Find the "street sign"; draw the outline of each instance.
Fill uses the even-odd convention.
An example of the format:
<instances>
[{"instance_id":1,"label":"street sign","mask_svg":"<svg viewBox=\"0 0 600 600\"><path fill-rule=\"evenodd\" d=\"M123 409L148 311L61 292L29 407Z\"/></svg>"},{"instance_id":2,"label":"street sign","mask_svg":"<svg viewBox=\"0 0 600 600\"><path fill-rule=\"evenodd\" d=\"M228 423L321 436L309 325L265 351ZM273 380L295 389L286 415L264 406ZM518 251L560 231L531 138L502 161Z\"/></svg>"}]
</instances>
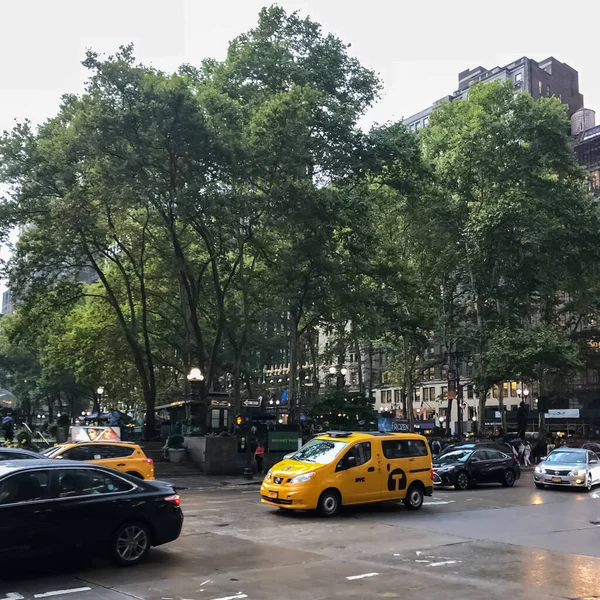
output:
<instances>
[{"instance_id":1,"label":"street sign","mask_svg":"<svg viewBox=\"0 0 600 600\"><path fill-rule=\"evenodd\" d=\"M243 405L246 407L260 407L262 403L261 400L255 399L257 400L252 400L248 399L243 401Z\"/></svg>"},{"instance_id":2,"label":"street sign","mask_svg":"<svg viewBox=\"0 0 600 600\"><path fill-rule=\"evenodd\" d=\"M549 419L556 418L579 418L580 414L579 409L549 409L547 413L545 414L545 418Z\"/></svg>"}]
</instances>

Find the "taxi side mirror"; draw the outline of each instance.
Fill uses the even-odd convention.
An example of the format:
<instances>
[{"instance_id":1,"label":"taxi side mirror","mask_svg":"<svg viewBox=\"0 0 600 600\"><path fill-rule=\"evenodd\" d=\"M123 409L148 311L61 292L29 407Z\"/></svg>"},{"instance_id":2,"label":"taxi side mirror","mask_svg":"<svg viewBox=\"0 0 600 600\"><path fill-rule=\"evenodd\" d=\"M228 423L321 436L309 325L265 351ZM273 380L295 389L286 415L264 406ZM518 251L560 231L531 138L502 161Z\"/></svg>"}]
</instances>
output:
<instances>
[{"instance_id":1,"label":"taxi side mirror","mask_svg":"<svg viewBox=\"0 0 600 600\"><path fill-rule=\"evenodd\" d=\"M350 468L356 466L356 457L354 456L348 456L345 461L345 464L346 468Z\"/></svg>"},{"instance_id":2,"label":"taxi side mirror","mask_svg":"<svg viewBox=\"0 0 600 600\"><path fill-rule=\"evenodd\" d=\"M288 459L292 457L295 454L293 453L289 453L283 456L284 459Z\"/></svg>"}]
</instances>

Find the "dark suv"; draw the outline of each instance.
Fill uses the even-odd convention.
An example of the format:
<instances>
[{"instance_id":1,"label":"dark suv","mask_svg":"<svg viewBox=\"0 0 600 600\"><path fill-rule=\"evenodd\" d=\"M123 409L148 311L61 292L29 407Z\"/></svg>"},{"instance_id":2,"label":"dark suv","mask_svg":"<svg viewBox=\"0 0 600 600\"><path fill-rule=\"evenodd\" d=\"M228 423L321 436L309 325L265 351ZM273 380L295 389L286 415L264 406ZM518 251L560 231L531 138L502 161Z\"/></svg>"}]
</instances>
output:
<instances>
[{"instance_id":1,"label":"dark suv","mask_svg":"<svg viewBox=\"0 0 600 600\"><path fill-rule=\"evenodd\" d=\"M505 448L505 444L498 444L489 442L459 444L447 449L441 454L435 457L433 463L433 480L434 486L453 486L461 491L477 484L490 483L499 483L506 487L511 487L520 476L520 468L518 460L511 449Z\"/></svg>"}]
</instances>

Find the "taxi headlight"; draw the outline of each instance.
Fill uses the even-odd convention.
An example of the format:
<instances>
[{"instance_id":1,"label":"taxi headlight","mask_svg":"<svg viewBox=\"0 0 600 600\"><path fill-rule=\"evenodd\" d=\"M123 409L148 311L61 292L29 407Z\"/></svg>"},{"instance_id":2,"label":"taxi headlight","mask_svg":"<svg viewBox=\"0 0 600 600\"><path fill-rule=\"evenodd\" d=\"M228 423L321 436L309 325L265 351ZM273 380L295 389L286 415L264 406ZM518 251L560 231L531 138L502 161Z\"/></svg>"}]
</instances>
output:
<instances>
[{"instance_id":1,"label":"taxi headlight","mask_svg":"<svg viewBox=\"0 0 600 600\"><path fill-rule=\"evenodd\" d=\"M308 472L310 473L306 473L302 474L290 479L289 483L300 483L309 481L316 476L316 472Z\"/></svg>"},{"instance_id":2,"label":"taxi headlight","mask_svg":"<svg viewBox=\"0 0 600 600\"><path fill-rule=\"evenodd\" d=\"M572 476L579 477L583 477L588 474L586 469L576 469L572 471L571 471L570 475Z\"/></svg>"},{"instance_id":3,"label":"taxi headlight","mask_svg":"<svg viewBox=\"0 0 600 600\"><path fill-rule=\"evenodd\" d=\"M272 481L271 480L272 473L272 469L270 470L269 470L265 477L265 481L268 482Z\"/></svg>"}]
</instances>

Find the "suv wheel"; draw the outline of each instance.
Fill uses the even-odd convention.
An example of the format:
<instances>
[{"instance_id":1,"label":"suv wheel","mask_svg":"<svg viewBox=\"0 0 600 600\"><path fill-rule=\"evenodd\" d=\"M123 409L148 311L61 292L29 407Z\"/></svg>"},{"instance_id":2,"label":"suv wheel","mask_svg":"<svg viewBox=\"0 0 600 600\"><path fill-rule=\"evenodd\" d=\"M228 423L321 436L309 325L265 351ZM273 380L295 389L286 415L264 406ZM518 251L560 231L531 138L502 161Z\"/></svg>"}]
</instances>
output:
<instances>
[{"instance_id":1,"label":"suv wheel","mask_svg":"<svg viewBox=\"0 0 600 600\"><path fill-rule=\"evenodd\" d=\"M421 486L417 485L411 485L403 502L406 507L411 510L416 510L420 509L423 504L424 499L424 495Z\"/></svg>"},{"instance_id":2,"label":"suv wheel","mask_svg":"<svg viewBox=\"0 0 600 600\"><path fill-rule=\"evenodd\" d=\"M341 498L339 494L336 490L326 490L321 495L318 503L317 510L322 516L331 517L337 514L341 508Z\"/></svg>"},{"instance_id":3,"label":"suv wheel","mask_svg":"<svg viewBox=\"0 0 600 600\"><path fill-rule=\"evenodd\" d=\"M515 476L512 470L511 469L507 469L504 474L504 476L502 482L501 482L504 487L512 487L514 484L515 480Z\"/></svg>"},{"instance_id":4,"label":"suv wheel","mask_svg":"<svg viewBox=\"0 0 600 600\"><path fill-rule=\"evenodd\" d=\"M142 523L136 522L123 524L119 529L118 529L111 543L111 554L114 561L123 566L132 566L143 560L147 555L151 547L150 532L147 526Z\"/></svg>"},{"instance_id":5,"label":"suv wheel","mask_svg":"<svg viewBox=\"0 0 600 600\"><path fill-rule=\"evenodd\" d=\"M464 491L464 490L468 489L470 482L469 474L465 471L460 471L457 475L455 485L454 487L458 490Z\"/></svg>"}]
</instances>

